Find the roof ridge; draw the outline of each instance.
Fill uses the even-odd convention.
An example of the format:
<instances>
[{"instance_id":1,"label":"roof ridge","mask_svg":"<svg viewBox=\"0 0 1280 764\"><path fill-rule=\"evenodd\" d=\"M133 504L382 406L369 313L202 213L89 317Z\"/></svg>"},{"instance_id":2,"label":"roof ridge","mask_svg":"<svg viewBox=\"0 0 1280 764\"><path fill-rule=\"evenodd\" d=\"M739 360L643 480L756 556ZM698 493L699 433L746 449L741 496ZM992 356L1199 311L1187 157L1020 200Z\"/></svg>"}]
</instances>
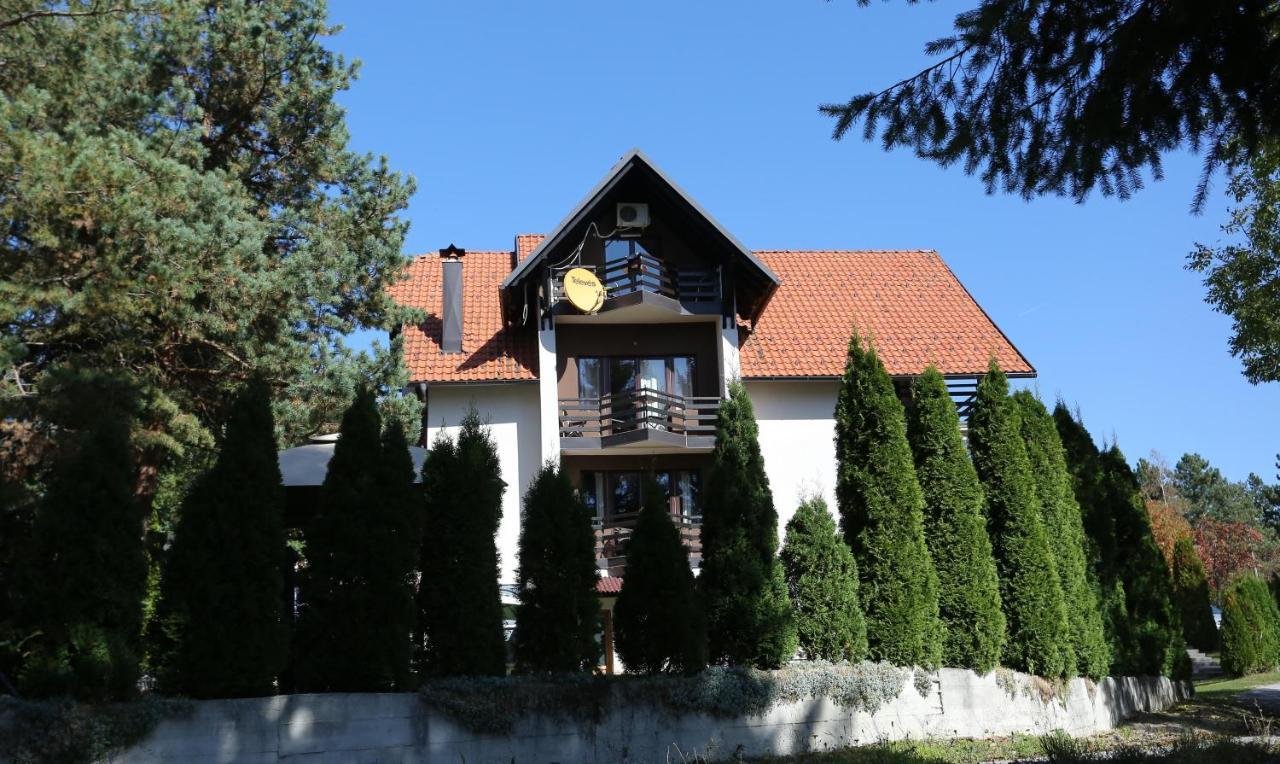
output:
<instances>
[{"instance_id":1,"label":"roof ridge","mask_svg":"<svg viewBox=\"0 0 1280 764\"><path fill-rule=\"evenodd\" d=\"M930 248L873 249L844 249L820 248L818 249L754 249L752 252L776 254L804 254L827 253L852 254L904 254L908 253L917 254L938 254L938 250Z\"/></svg>"}]
</instances>

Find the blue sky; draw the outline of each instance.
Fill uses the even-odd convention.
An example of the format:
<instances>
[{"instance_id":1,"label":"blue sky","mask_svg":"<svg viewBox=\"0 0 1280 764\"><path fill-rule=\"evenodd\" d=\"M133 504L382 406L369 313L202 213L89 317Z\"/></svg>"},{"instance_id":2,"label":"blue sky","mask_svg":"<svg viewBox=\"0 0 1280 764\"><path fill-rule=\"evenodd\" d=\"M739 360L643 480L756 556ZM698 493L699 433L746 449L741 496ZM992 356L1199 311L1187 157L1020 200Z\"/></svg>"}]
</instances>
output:
<instances>
[{"instance_id":1,"label":"blue sky","mask_svg":"<svg viewBox=\"0 0 1280 764\"><path fill-rule=\"evenodd\" d=\"M1085 202L986 195L978 179L854 137L837 144L816 106L893 83L924 65L923 42L945 33L959 4L876 3L863 9L851 0L752 2L649 1L644 3L532 2L331 2L331 19L345 28L329 45L363 64L359 81L342 96L355 149L388 155L394 167L417 178L406 251L417 254L453 243L472 249L509 249L516 232L542 232L552 227L628 148L638 145L747 246L755 248L928 248L937 249L981 304L1038 369L1041 396L1077 402L1097 440L1116 438L1132 461L1156 448L1171 460L1196 450L1237 480L1254 470L1272 481L1280 442L1280 385L1249 386L1226 347L1231 323L1204 304L1199 278L1181 267L1194 242L1217 242L1227 203L1218 193L1199 218L1187 212L1201 164L1191 155L1168 156L1165 177L1126 202L1094 195Z\"/></svg>"}]
</instances>

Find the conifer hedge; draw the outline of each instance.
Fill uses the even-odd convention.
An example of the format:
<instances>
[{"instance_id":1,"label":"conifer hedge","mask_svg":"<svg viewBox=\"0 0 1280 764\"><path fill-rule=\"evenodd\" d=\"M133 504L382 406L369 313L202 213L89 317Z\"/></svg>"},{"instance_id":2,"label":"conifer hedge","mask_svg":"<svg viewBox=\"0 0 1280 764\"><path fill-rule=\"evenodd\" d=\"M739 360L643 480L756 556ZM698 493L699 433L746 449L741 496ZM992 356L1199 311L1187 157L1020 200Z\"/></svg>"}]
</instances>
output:
<instances>
[{"instance_id":1,"label":"conifer hedge","mask_svg":"<svg viewBox=\"0 0 1280 764\"><path fill-rule=\"evenodd\" d=\"M865 348L856 330L851 338L835 412L837 471L836 493L843 533L857 561L871 659L902 665L938 666L942 660L944 629L939 617L938 580L925 540L923 515L924 503L907 440L904 409L883 366L869 342Z\"/></svg>"},{"instance_id":2,"label":"conifer hedge","mask_svg":"<svg viewBox=\"0 0 1280 764\"><path fill-rule=\"evenodd\" d=\"M969 435L975 468L985 488L988 520L1001 582L1001 596L1009 632L1002 663L1011 668L1040 676L1061 676L1075 667L1062 590L1046 533L1031 466L1021 435L1019 408L1008 395L1008 380L993 360L986 376L979 383L969 422Z\"/></svg>"},{"instance_id":3,"label":"conifer hedge","mask_svg":"<svg viewBox=\"0 0 1280 764\"><path fill-rule=\"evenodd\" d=\"M35 521L31 546L27 551L21 608L28 635L37 635L23 646L30 651L18 680L21 690L28 695L72 695L85 700L123 699L135 694L141 656L140 634L148 568L142 536L143 511L134 494L136 472L130 435L130 418L113 409L95 416L85 430L67 434Z\"/></svg>"},{"instance_id":4,"label":"conifer hedge","mask_svg":"<svg viewBox=\"0 0 1280 764\"><path fill-rule=\"evenodd\" d=\"M520 672L571 672L592 670L596 664L599 651L595 638L600 606L596 591L597 574L591 516L576 495L567 474L553 462L548 462L535 475L524 497L518 550L519 560L518 580L520 599L516 620L515 655L516 670Z\"/></svg>"},{"instance_id":5,"label":"conifer hedge","mask_svg":"<svg viewBox=\"0 0 1280 764\"><path fill-rule=\"evenodd\" d=\"M839 535L834 521L823 498L815 497L803 501L787 525L785 541L780 556L796 621L799 643L807 659L857 662L865 657L867 649L866 626L858 594L858 577L856 563L848 546Z\"/></svg>"},{"instance_id":6,"label":"conifer hedge","mask_svg":"<svg viewBox=\"0 0 1280 764\"><path fill-rule=\"evenodd\" d=\"M1068 672L1097 679L1106 675L1110 666L1110 655L1097 594L1089 582L1083 521L1080 508L1076 500L1061 440L1051 416L1041 401L1027 390L1015 392L1013 399L1019 409L1022 435L1031 466L1044 522L1061 584L1069 627L1070 648L1075 664L1067 667Z\"/></svg>"},{"instance_id":7,"label":"conifer hedge","mask_svg":"<svg viewBox=\"0 0 1280 764\"><path fill-rule=\"evenodd\" d=\"M1005 619L1001 606L998 575L987 528L982 488L963 442L958 413L941 374L932 365L914 381L907 423L917 476L925 500L924 521L925 537L939 580L939 612L946 629L942 657L943 665L972 669L984 674L997 666L1005 639Z\"/></svg>"},{"instance_id":8,"label":"conifer hedge","mask_svg":"<svg viewBox=\"0 0 1280 764\"><path fill-rule=\"evenodd\" d=\"M214 466L195 481L181 509L171 549L164 564L157 611L149 627L152 667L162 692L201 698L252 697L273 694L275 680L287 663L289 631L285 622L281 568L286 552L283 524L284 494L278 463L269 389L263 381L249 383L232 405Z\"/></svg>"},{"instance_id":9,"label":"conifer hedge","mask_svg":"<svg viewBox=\"0 0 1280 764\"><path fill-rule=\"evenodd\" d=\"M1174 545L1171 576L1183 628L1183 634L1188 644L1203 651L1212 651L1219 648L1218 629L1213 617L1206 571L1190 536L1181 536Z\"/></svg>"},{"instance_id":10,"label":"conifer hedge","mask_svg":"<svg viewBox=\"0 0 1280 764\"><path fill-rule=\"evenodd\" d=\"M1129 638L1128 617L1124 580L1121 574L1122 554L1117 544L1115 521L1105 499L1101 455L1090 434L1077 417L1070 412L1063 401L1058 401L1053 412L1053 418L1061 440L1076 499L1081 511L1086 537L1085 547L1089 582L1097 595L1111 659L1110 674L1121 675L1126 674L1125 658L1133 651L1127 646Z\"/></svg>"},{"instance_id":11,"label":"conifer hedge","mask_svg":"<svg viewBox=\"0 0 1280 764\"><path fill-rule=\"evenodd\" d=\"M706 665L707 647L704 619L686 549L670 516L664 492L650 476L640 490L644 499L637 524L627 543L624 583L614 608L615 645L627 671L634 673L696 673Z\"/></svg>"},{"instance_id":12,"label":"conifer hedge","mask_svg":"<svg viewBox=\"0 0 1280 764\"><path fill-rule=\"evenodd\" d=\"M1221 666L1227 673L1238 676L1274 670L1280 663L1280 612L1266 584L1254 573L1245 573L1234 579L1223 591L1223 600Z\"/></svg>"},{"instance_id":13,"label":"conifer hedge","mask_svg":"<svg viewBox=\"0 0 1280 764\"><path fill-rule=\"evenodd\" d=\"M421 640L420 666L424 674L439 676L478 676L506 674L506 660L501 599L498 588L498 555L495 540L502 514L502 496L505 489L496 447L488 430L474 408L465 415L455 441L443 432L432 446L423 468L423 486L426 497L425 525L420 560L422 579L418 595L418 615Z\"/></svg>"},{"instance_id":14,"label":"conifer hedge","mask_svg":"<svg viewBox=\"0 0 1280 764\"><path fill-rule=\"evenodd\" d=\"M703 521L701 532L703 559L698 583L706 612L709 660L722 664L775 668L791 657L797 646L795 626L781 566L777 558L777 516L758 441L758 429L749 397L741 382L734 382L717 415L715 445L703 495Z\"/></svg>"},{"instance_id":15,"label":"conifer hedge","mask_svg":"<svg viewBox=\"0 0 1280 764\"><path fill-rule=\"evenodd\" d=\"M411 488L414 474L402 429L394 422L384 437L373 391L362 389L344 415L313 519L305 529L307 569L302 585L302 605L294 642L293 678L299 690L314 692L352 692L402 690L410 686L410 637L414 624L412 579L422 524L421 497Z\"/></svg>"}]
</instances>

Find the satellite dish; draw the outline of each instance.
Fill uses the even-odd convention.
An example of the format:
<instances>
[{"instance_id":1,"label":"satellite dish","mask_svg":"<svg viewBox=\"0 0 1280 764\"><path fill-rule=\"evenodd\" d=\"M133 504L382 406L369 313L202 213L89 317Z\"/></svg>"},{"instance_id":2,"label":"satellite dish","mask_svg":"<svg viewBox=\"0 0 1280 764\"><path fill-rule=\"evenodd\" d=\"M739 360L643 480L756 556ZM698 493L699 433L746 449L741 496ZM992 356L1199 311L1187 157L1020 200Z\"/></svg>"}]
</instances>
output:
<instances>
[{"instance_id":1,"label":"satellite dish","mask_svg":"<svg viewBox=\"0 0 1280 764\"><path fill-rule=\"evenodd\" d=\"M606 294L605 288L596 275L588 269L578 267L572 269L565 273L563 280L563 288L565 299L577 309L586 314L594 314L602 307Z\"/></svg>"}]
</instances>

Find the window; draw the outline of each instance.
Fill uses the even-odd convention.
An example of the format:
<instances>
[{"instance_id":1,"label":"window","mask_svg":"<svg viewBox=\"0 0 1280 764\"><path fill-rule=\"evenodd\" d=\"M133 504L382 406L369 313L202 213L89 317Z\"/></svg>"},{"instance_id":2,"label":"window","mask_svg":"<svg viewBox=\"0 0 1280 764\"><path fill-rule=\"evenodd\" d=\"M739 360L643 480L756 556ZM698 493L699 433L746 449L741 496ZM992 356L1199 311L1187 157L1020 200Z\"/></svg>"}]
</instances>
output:
<instances>
[{"instance_id":1,"label":"window","mask_svg":"<svg viewBox=\"0 0 1280 764\"><path fill-rule=\"evenodd\" d=\"M578 397L584 399L601 398L603 389L603 375L602 362L600 358L579 358L577 364L579 393Z\"/></svg>"},{"instance_id":2,"label":"window","mask_svg":"<svg viewBox=\"0 0 1280 764\"><path fill-rule=\"evenodd\" d=\"M582 501L597 519L603 520L638 512L642 506L644 475L637 471L582 471L580 481L579 494ZM696 470L658 470L651 474L667 502L672 515L686 519L700 518L700 473Z\"/></svg>"},{"instance_id":3,"label":"window","mask_svg":"<svg viewBox=\"0 0 1280 764\"><path fill-rule=\"evenodd\" d=\"M654 390L680 397L692 397L694 393L695 359L688 356L638 358L628 357L580 357L576 363L577 367L579 398L603 398L603 390L614 396L641 389Z\"/></svg>"},{"instance_id":4,"label":"window","mask_svg":"<svg viewBox=\"0 0 1280 764\"><path fill-rule=\"evenodd\" d=\"M610 239L604 243L604 281L610 295L619 295L631 293L643 289L647 291L663 293L666 270L661 261L656 258L649 247L635 239Z\"/></svg>"}]
</instances>

